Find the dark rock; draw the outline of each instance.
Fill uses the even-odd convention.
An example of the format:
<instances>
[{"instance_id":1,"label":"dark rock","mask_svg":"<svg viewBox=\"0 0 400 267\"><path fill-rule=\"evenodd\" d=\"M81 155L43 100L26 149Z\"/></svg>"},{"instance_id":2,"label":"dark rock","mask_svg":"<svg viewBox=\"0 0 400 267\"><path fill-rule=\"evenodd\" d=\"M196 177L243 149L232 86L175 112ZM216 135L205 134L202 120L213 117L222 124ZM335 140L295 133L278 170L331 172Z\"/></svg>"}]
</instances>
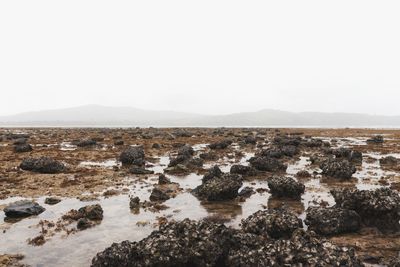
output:
<instances>
[{"instance_id":1,"label":"dark rock","mask_svg":"<svg viewBox=\"0 0 400 267\"><path fill-rule=\"evenodd\" d=\"M60 201L61 203L61 199L54 197L47 197L44 202L46 204L51 205L55 205L59 203Z\"/></svg>"},{"instance_id":2,"label":"dark rock","mask_svg":"<svg viewBox=\"0 0 400 267\"><path fill-rule=\"evenodd\" d=\"M33 150L32 146L29 144L22 144L14 146L14 152L19 153L29 152Z\"/></svg>"},{"instance_id":3,"label":"dark rock","mask_svg":"<svg viewBox=\"0 0 400 267\"><path fill-rule=\"evenodd\" d=\"M158 185L154 185L153 189L150 196L150 201L157 202L162 202L176 196L177 194L181 189L179 188L179 184L170 182L172 183Z\"/></svg>"},{"instance_id":4,"label":"dark rock","mask_svg":"<svg viewBox=\"0 0 400 267\"><path fill-rule=\"evenodd\" d=\"M298 154L299 152L299 148L298 150L297 146L291 145L286 145L281 147L281 150L284 155L288 157L292 157Z\"/></svg>"},{"instance_id":5,"label":"dark rock","mask_svg":"<svg viewBox=\"0 0 400 267\"><path fill-rule=\"evenodd\" d=\"M160 149L161 147L162 146L158 143L154 143L152 146L153 149Z\"/></svg>"},{"instance_id":6,"label":"dark rock","mask_svg":"<svg viewBox=\"0 0 400 267\"><path fill-rule=\"evenodd\" d=\"M164 169L164 172L174 174L178 174L176 175L182 174L186 174L190 172L189 168L182 164L178 164L178 165Z\"/></svg>"},{"instance_id":7,"label":"dark rock","mask_svg":"<svg viewBox=\"0 0 400 267\"><path fill-rule=\"evenodd\" d=\"M276 239L283 238L290 238L293 232L297 229L302 228L302 221L293 213L287 210L283 209L270 209L268 210L258 211L242 221L241 225L244 232L250 233L258 235L267 235L272 238Z\"/></svg>"},{"instance_id":8,"label":"dark rock","mask_svg":"<svg viewBox=\"0 0 400 267\"><path fill-rule=\"evenodd\" d=\"M140 207L140 198L138 197L131 197L130 200L130 209L139 209Z\"/></svg>"},{"instance_id":9,"label":"dark rock","mask_svg":"<svg viewBox=\"0 0 400 267\"><path fill-rule=\"evenodd\" d=\"M302 178L307 178L311 177L311 174L306 170L300 170L302 171L298 171L296 174L297 177Z\"/></svg>"},{"instance_id":10,"label":"dark rock","mask_svg":"<svg viewBox=\"0 0 400 267\"><path fill-rule=\"evenodd\" d=\"M263 171L275 172L276 171L286 171L287 167L286 165L282 163L278 160L274 158L264 157L254 157L249 160L249 161L252 166L258 170Z\"/></svg>"},{"instance_id":11,"label":"dark rock","mask_svg":"<svg viewBox=\"0 0 400 267\"><path fill-rule=\"evenodd\" d=\"M260 156L271 158L275 158L279 159L283 157L284 155L283 151L281 149L277 148L268 148L270 149L265 149L260 152Z\"/></svg>"},{"instance_id":12,"label":"dark rock","mask_svg":"<svg viewBox=\"0 0 400 267\"><path fill-rule=\"evenodd\" d=\"M198 198L203 199L210 201L217 201L235 199L238 195L238 191L242 186L243 182L241 176L236 174L224 174L220 176L215 176L205 182L203 177L203 183L192 191Z\"/></svg>"},{"instance_id":13,"label":"dark rock","mask_svg":"<svg viewBox=\"0 0 400 267\"><path fill-rule=\"evenodd\" d=\"M96 205L90 205L80 208L78 211L82 219L83 218L87 218L87 219L96 221L97 220L102 220L103 218L103 211L102 207L98 204L94 204Z\"/></svg>"},{"instance_id":14,"label":"dark rock","mask_svg":"<svg viewBox=\"0 0 400 267\"><path fill-rule=\"evenodd\" d=\"M152 266L175 267L198 267L202 266L215 267L225 267L229 266L236 267L267 266L344 266L359 267L363 266L354 254L354 250L350 248L341 248L319 237L312 233L308 233L303 230L299 229L294 232L290 239L268 240L260 236L229 228L221 224L214 223L208 220L197 222L186 219L180 222L171 222L161 225L159 230L154 232L148 237L138 242L125 241L121 243L115 243L110 247L97 254L92 261L92 267L114 266L125 267L148 267Z\"/></svg>"},{"instance_id":15,"label":"dark rock","mask_svg":"<svg viewBox=\"0 0 400 267\"><path fill-rule=\"evenodd\" d=\"M17 138L19 139L15 139L13 143L15 145L23 145L27 143L28 139L26 138Z\"/></svg>"},{"instance_id":16,"label":"dark rock","mask_svg":"<svg viewBox=\"0 0 400 267\"><path fill-rule=\"evenodd\" d=\"M132 165L143 166L145 163L145 155L144 150L142 146L137 146L133 147L131 146L121 152L119 158L122 163L122 164L127 165L134 164Z\"/></svg>"},{"instance_id":17,"label":"dark rock","mask_svg":"<svg viewBox=\"0 0 400 267\"><path fill-rule=\"evenodd\" d=\"M158 180L158 184L160 185L169 184L171 183L170 179L167 178L164 174L160 174Z\"/></svg>"},{"instance_id":18,"label":"dark rock","mask_svg":"<svg viewBox=\"0 0 400 267\"><path fill-rule=\"evenodd\" d=\"M204 152L199 155L200 158L204 160L210 161L214 161L218 159L218 154L215 154L217 153L210 151L212 152Z\"/></svg>"},{"instance_id":19,"label":"dark rock","mask_svg":"<svg viewBox=\"0 0 400 267\"><path fill-rule=\"evenodd\" d=\"M296 137L282 136L277 136L279 137L275 137L273 141L274 143L275 144L281 146L299 146L301 143L301 137L297 136Z\"/></svg>"},{"instance_id":20,"label":"dark rock","mask_svg":"<svg viewBox=\"0 0 400 267\"><path fill-rule=\"evenodd\" d=\"M249 187L245 187L239 191L238 196L241 197L245 198L249 197L254 194L257 193L252 189L254 188Z\"/></svg>"},{"instance_id":21,"label":"dark rock","mask_svg":"<svg viewBox=\"0 0 400 267\"><path fill-rule=\"evenodd\" d=\"M380 164L380 165L393 166L398 165L399 163L399 159L396 158L392 156L389 156L382 158L379 160Z\"/></svg>"},{"instance_id":22,"label":"dark rock","mask_svg":"<svg viewBox=\"0 0 400 267\"><path fill-rule=\"evenodd\" d=\"M216 177L220 177L224 174L223 173L220 168L216 165L213 166L213 167L209 169L205 175L203 176L202 181L204 183Z\"/></svg>"},{"instance_id":23,"label":"dark rock","mask_svg":"<svg viewBox=\"0 0 400 267\"><path fill-rule=\"evenodd\" d=\"M251 144L255 145L257 142L256 137L252 135L249 135L245 137L244 140L245 144Z\"/></svg>"},{"instance_id":24,"label":"dark rock","mask_svg":"<svg viewBox=\"0 0 400 267\"><path fill-rule=\"evenodd\" d=\"M23 160L20 165L20 168L24 170L42 173L46 173L50 174L64 172L65 168L64 164L49 157L41 157L37 158L29 158L23 159Z\"/></svg>"},{"instance_id":25,"label":"dark rock","mask_svg":"<svg viewBox=\"0 0 400 267\"><path fill-rule=\"evenodd\" d=\"M381 144L385 141L384 140L383 136L379 135L375 135L377 136L374 136L366 141L368 142L366 143L370 143Z\"/></svg>"},{"instance_id":26,"label":"dark rock","mask_svg":"<svg viewBox=\"0 0 400 267\"><path fill-rule=\"evenodd\" d=\"M132 166L129 170L130 173L132 174L143 175L154 174L154 171L150 170L147 170L144 168L136 166Z\"/></svg>"},{"instance_id":27,"label":"dark rock","mask_svg":"<svg viewBox=\"0 0 400 267\"><path fill-rule=\"evenodd\" d=\"M388 188L381 188L374 190L364 190L350 189L332 190L331 192L336 202L336 207L353 210L359 214L364 225L369 226L376 227L383 232L395 232L400 231L400 197L397 192Z\"/></svg>"},{"instance_id":28,"label":"dark rock","mask_svg":"<svg viewBox=\"0 0 400 267\"><path fill-rule=\"evenodd\" d=\"M89 219L85 218L80 218L77 222L77 229L82 230L88 229L89 228L93 226L92 222Z\"/></svg>"},{"instance_id":29,"label":"dark rock","mask_svg":"<svg viewBox=\"0 0 400 267\"><path fill-rule=\"evenodd\" d=\"M305 190L305 185L297 181L290 177L273 176L269 181L268 179L268 185L270 189L271 194L276 197L285 197L295 199L300 199Z\"/></svg>"},{"instance_id":30,"label":"dark rock","mask_svg":"<svg viewBox=\"0 0 400 267\"><path fill-rule=\"evenodd\" d=\"M356 170L355 166L351 164L348 160L342 159L329 158L320 165L321 170L322 168L322 173L330 177L341 179L351 179L352 175L356 172Z\"/></svg>"},{"instance_id":31,"label":"dark rock","mask_svg":"<svg viewBox=\"0 0 400 267\"><path fill-rule=\"evenodd\" d=\"M214 143L210 144L209 147L211 149L225 149L233 143L233 141L229 139L224 139L224 140Z\"/></svg>"},{"instance_id":32,"label":"dark rock","mask_svg":"<svg viewBox=\"0 0 400 267\"><path fill-rule=\"evenodd\" d=\"M352 150L348 148L341 148L337 149L331 150L331 153L337 158L347 159L348 161L361 164L363 159L361 152Z\"/></svg>"},{"instance_id":33,"label":"dark rock","mask_svg":"<svg viewBox=\"0 0 400 267\"><path fill-rule=\"evenodd\" d=\"M114 143L115 146L120 146L124 145L124 141L122 140L118 140L114 141Z\"/></svg>"},{"instance_id":34,"label":"dark rock","mask_svg":"<svg viewBox=\"0 0 400 267\"><path fill-rule=\"evenodd\" d=\"M27 200L21 200L10 204L4 208L4 212L7 217L12 218L18 218L31 216L40 214L45 211L45 208L44 208L38 204L38 203Z\"/></svg>"},{"instance_id":35,"label":"dark rock","mask_svg":"<svg viewBox=\"0 0 400 267\"><path fill-rule=\"evenodd\" d=\"M230 168L230 173L233 174L239 174L245 176L255 176L258 174L257 170L252 167L248 166L240 165L232 165L231 170Z\"/></svg>"},{"instance_id":36,"label":"dark rock","mask_svg":"<svg viewBox=\"0 0 400 267\"><path fill-rule=\"evenodd\" d=\"M81 140L75 144L79 147L85 147L94 146L98 143L95 140L91 139L83 139L85 140Z\"/></svg>"},{"instance_id":37,"label":"dark rock","mask_svg":"<svg viewBox=\"0 0 400 267\"><path fill-rule=\"evenodd\" d=\"M361 218L355 211L346 209L338 208L334 208L312 207L307 210L307 216L305 222L309 227L310 230L314 231L319 234L328 236L340 234L345 233L349 233L358 231L361 227Z\"/></svg>"}]
</instances>

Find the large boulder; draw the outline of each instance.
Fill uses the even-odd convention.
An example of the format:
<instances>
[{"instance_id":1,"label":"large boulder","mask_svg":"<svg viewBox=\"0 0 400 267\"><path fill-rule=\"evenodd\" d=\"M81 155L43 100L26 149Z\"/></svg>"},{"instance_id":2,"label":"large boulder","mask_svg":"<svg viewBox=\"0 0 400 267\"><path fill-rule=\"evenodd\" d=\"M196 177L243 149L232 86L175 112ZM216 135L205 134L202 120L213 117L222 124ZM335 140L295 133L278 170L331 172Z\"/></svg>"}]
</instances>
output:
<instances>
[{"instance_id":1,"label":"large boulder","mask_svg":"<svg viewBox=\"0 0 400 267\"><path fill-rule=\"evenodd\" d=\"M336 207L353 210L359 214L363 223L367 226L371 226L376 227L383 232L395 232L400 231L400 198L399 193L388 188L381 188L374 190L343 189L332 190L331 192L336 202Z\"/></svg>"},{"instance_id":2,"label":"large boulder","mask_svg":"<svg viewBox=\"0 0 400 267\"><path fill-rule=\"evenodd\" d=\"M258 173L258 171L254 168L250 166L246 166L237 164L236 165L232 165L230 169L230 173L233 174L239 174L245 176L256 176Z\"/></svg>"},{"instance_id":3,"label":"large boulder","mask_svg":"<svg viewBox=\"0 0 400 267\"><path fill-rule=\"evenodd\" d=\"M300 199L302 194L305 192L305 185L297 181L290 177L280 176L275 176L268 180L268 185L270 189L271 194L276 197L283 197L295 199Z\"/></svg>"},{"instance_id":4,"label":"large boulder","mask_svg":"<svg viewBox=\"0 0 400 267\"><path fill-rule=\"evenodd\" d=\"M132 165L143 166L145 163L145 154L144 150L142 146L131 146L122 151L119 157L119 159L122 163L124 165Z\"/></svg>"},{"instance_id":5,"label":"large boulder","mask_svg":"<svg viewBox=\"0 0 400 267\"><path fill-rule=\"evenodd\" d=\"M19 144L14 146L14 152L19 153L29 152L33 150L32 146L30 144L26 144L27 143L23 144Z\"/></svg>"},{"instance_id":6,"label":"large boulder","mask_svg":"<svg viewBox=\"0 0 400 267\"><path fill-rule=\"evenodd\" d=\"M38 158L29 158L23 159L23 160L20 165L20 168L24 170L42 173L52 174L57 173L64 172L65 168L64 164L60 162L49 157L40 157Z\"/></svg>"},{"instance_id":7,"label":"large boulder","mask_svg":"<svg viewBox=\"0 0 400 267\"><path fill-rule=\"evenodd\" d=\"M261 236L226 227L226 226L208 221L197 222L186 219L180 222L171 222L161 225L159 230L155 231L146 238L138 242L125 241L113 244L95 256L92 261L92 267L114 266L127 267L198 267L202 266L209 267L217 267L286 266L344 266L359 267L363 266L355 255L353 249L345 247L339 247L320 237L301 229L295 230L289 239L268 240Z\"/></svg>"},{"instance_id":8,"label":"large boulder","mask_svg":"<svg viewBox=\"0 0 400 267\"><path fill-rule=\"evenodd\" d=\"M202 184L197 187L192 191L198 198L210 201L218 201L234 199L238 196L238 190L242 187L243 183L241 176L236 174L231 174L227 173L229 174L224 174L220 176L216 176L205 181L204 183L204 178Z\"/></svg>"},{"instance_id":9,"label":"large boulder","mask_svg":"<svg viewBox=\"0 0 400 267\"><path fill-rule=\"evenodd\" d=\"M262 157L252 157L249 161L251 165L252 166L256 169L260 171L266 171L270 172L281 171L286 171L287 167L287 166L275 158L268 157L264 157L260 156Z\"/></svg>"},{"instance_id":10,"label":"large boulder","mask_svg":"<svg viewBox=\"0 0 400 267\"><path fill-rule=\"evenodd\" d=\"M308 226L310 230L314 231L319 234L329 236L338 234L355 232L359 230L361 226L361 218L355 211L341 208L337 208L331 207L327 208L321 207L312 207L307 210L307 214L305 222Z\"/></svg>"},{"instance_id":11,"label":"large boulder","mask_svg":"<svg viewBox=\"0 0 400 267\"><path fill-rule=\"evenodd\" d=\"M33 215L37 215L45 211L45 208L44 208L37 203L32 201L26 200L21 200L10 204L4 208L4 212L7 217L11 218L15 218L28 217Z\"/></svg>"},{"instance_id":12,"label":"large boulder","mask_svg":"<svg viewBox=\"0 0 400 267\"><path fill-rule=\"evenodd\" d=\"M356 170L355 166L348 161L349 160L343 159L330 158L326 160L320 165L323 174L328 176L331 177L341 179L351 179L353 174L357 171Z\"/></svg>"},{"instance_id":13,"label":"large boulder","mask_svg":"<svg viewBox=\"0 0 400 267\"><path fill-rule=\"evenodd\" d=\"M302 228L302 221L293 213L285 209L270 209L268 210L258 211L242 221L242 228L244 232L259 235L266 235L269 237L277 239L282 238L290 238L293 232L297 229Z\"/></svg>"},{"instance_id":14,"label":"large boulder","mask_svg":"<svg viewBox=\"0 0 400 267\"><path fill-rule=\"evenodd\" d=\"M357 151L347 148L340 148L336 149L332 149L330 152L337 158L346 159L351 162L359 164L362 163L363 157L361 152Z\"/></svg>"}]
</instances>

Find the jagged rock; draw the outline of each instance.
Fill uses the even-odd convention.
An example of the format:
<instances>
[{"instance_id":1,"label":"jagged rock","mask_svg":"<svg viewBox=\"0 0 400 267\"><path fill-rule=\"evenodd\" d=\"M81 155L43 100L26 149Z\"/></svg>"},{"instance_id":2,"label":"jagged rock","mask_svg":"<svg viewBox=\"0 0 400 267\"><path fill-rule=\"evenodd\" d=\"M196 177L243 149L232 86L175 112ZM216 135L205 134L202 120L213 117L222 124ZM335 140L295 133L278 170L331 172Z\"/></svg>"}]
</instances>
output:
<instances>
[{"instance_id":1,"label":"jagged rock","mask_svg":"<svg viewBox=\"0 0 400 267\"><path fill-rule=\"evenodd\" d=\"M293 213L287 210L283 209L270 209L268 210L258 211L242 221L242 228L244 232L250 233L258 235L267 235L272 238L278 239L279 238L290 238L293 232L297 229L302 228L302 221Z\"/></svg>"},{"instance_id":2,"label":"jagged rock","mask_svg":"<svg viewBox=\"0 0 400 267\"><path fill-rule=\"evenodd\" d=\"M310 230L314 231L319 234L324 235L336 235L338 234L355 232L359 230L361 226L361 218L355 211L341 208L334 208L312 207L307 210L307 216L305 222L309 227Z\"/></svg>"},{"instance_id":3,"label":"jagged rock","mask_svg":"<svg viewBox=\"0 0 400 267\"><path fill-rule=\"evenodd\" d=\"M248 166L240 165L232 165L230 171L231 174L239 174L245 176L254 176L258 174L257 170L252 167Z\"/></svg>"},{"instance_id":4,"label":"jagged rock","mask_svg":"<svg viewBox=\"0 0 400 267\"><path fill-rule=\"evenodd\" d=\"M305 190L305 185L297 181L290 177L273 176L269 181L268 179L268 185L270 189L271 194L276 197L285 197L295 199L300 199Z\"/></svg>"},{"instance_id":5,"label":"jagged rock","mask_svg":"<svg viewBox=\"0 0 400 267\"><path fill-rule=\"evenodd\" d=\"M274 144L281 146L299 146L301 143L301 137L297 137L283 136L278 136L273 139Z\"/></svg>"},{"instance_id":6,"label":"jagged rock","mask_svg":"<svg viewBox=\"0 0 400 267\"><path fill-rule=\"evenodd\" d=\"M297 177L302 178L307 178L311 177L311 174L306 170L300 170L302 171L298 171L296 174Z\"/></svg>"},{"instance_id":7,"label":"jagged rock","mask_svg":"<svg viewBox=\"0 0 400 267\"><path fill-rule=\"evenodd\" d=\"M358 163L358 164L362 163L363 157L361 152L352 150L348 148L338 148L340 149L336 149L329 151L337 158L346 159L351 162Z\"/></svg>"},{"instance_id":8,"label":"jagged rock","mask_svg":"<svg viewBox=\"0 0 400 267\"><path fill-rule=\"evenodd\" d=\"M225 149L233 143L233 141L229 139L224 139L224 140L210 144L209 147L211 149Z\"/></svg>"},{"instance_id":9,"label":"jagged rock","mask_svg":"<svg viewBox=\"0 0 400 267\"><path fill-rule=\"evenodd\" d=\"M24 170L42 173L48 173L50 174L64 172L65 168L64 164L49 157L40 157L38 158L27 158L22 161L20 165L20 168Z\"/></svg>"},{"instance_id":10,"label":"jagged rock","mask_svg":"<svg viewBox=\"0 0 400 267\"><path fill-rule=\"evenodd\" d=\"M355 166L351 164L348 160L343 159L339 159L329 158L320 165L321 170L322 168L322 173L330 177L341 179L351 179L352 175L356 172L356 170Z\"/></svg>"},{"instance_id":11,"label":"jagged rock","mask_svg":"<svg viewBox=\"0 0 400 267\"><path fill-rule=\"evenodd\" d=\"M203 199L210 201L217 201L233 199L238 196L238 191L242 186L243 182L241 176L236 174L224 174L220 176L215 176L205 181L203 177L203 183L192 191L198 198Z\"/></svg>"},{"instance_id":12,"label":"jagged rock","mask_svg":"<svg viewBox=\"0 0 400 267\"><path fill-rule=\"evenodd\" d=\"M99 253L92 259L92 267L118 266L123 267L154 267L158 266L169 267L187 267L191 266L196 267L204 266L209 267L221 267L284 266L342 266L359 267L363 266L355 255L353 249L345 247L339 247L313 234L300 229L295 231L290 239L268 240L260 236L233 229L210 221L203 221L197 222L186 219L180 222L171 222L161 225L159 230L154 232L146 238L138 242L124 241L120 243L115 243L110 247Z\"/></svg>"},{"instance_id":13,"label":"jagged rock","mask_svg":"<svg viewBox=\"0 0 400 267\"><path fill-rule=\"evenodd\" d=\"M21 200L10 204L4 208L4 212L7 217L12 218L16 218L27 217L40 214L45 211L45 208L44 208L37 203L32 201L26 200Z\"/></svg>"},{"instance_id":14,"label":"jagged rock","mask_svg":"<svg viewBox=\"0 0 400 267\"><path fill-rule=\"evenodd\" d=\"M249 187L245 187L241 189L238 194L239 197L247 198L256 193L253 189L254 188Z\"/></svg>"},{"instance_id":15,"label":"jagged rock","mask_svg":"<svg viewBox=\"0 0 400 267\"><path fill-rule=\"evenodd\" d=\"M130 165L130 164L139 166L143 166L145 163L145 155L144 150L142 146L137 146L133 147L131 146L120 153L119 160L125 165Z\"/></svg>"},{"instance_id":16,"label":"jagged rock","mask_svg":"<svg viewBox=\"0 0 400 267\"><path fill-rule=\"evenodd\" d=\"M350 189L332 190L331 192L336 202L336 207L353 210L359 214L364 225L376 227L383 232L395 232L400 231L400 197L397 192L388 188L380 188L375 190L366 190Z\"/></svg>"},{"instance_id":17,"label":"jagged rock","mask_svg":"<svg viewBox=\"0 0 400 267\"><path fill-rule=\"evenodd\" d=\"M32 146L29 144L18 144L20 145L15 145L14 148L14 152L19 153L29 152L33 150Z\"/></svg>"},{"instance_id":18,"label":"jagged rock","mask_svg":"<svg viewBox=\"0 0 400 267\"><path fill-rule=\"evenodd\" d=\"M170 183L161 185L154 185L154 187L150 196L150 201L158 201L160 202L165 201L171 198L176 196L179 191L181 190L178 183L174 183Z\"/></svg>"},{"instance_id":19,"label":"jagged rock","mask_svg":"<svg viewBox=\"0 0 400 267\"><path fill-rule=\"evenodd\" d=\"M188 169L185 165L181 164L178 164L178 165L164 169L164 172L174 174L185 174L190 172L189 167Z\"/></svg>"},{"instance_id":20,"label":"jagged rock","mask_svg":"<svg viewBox=\"0 0 400 267\"><path fill-rule=\"evenodd\" d=\"M203 176L202 181L204 183L216 177L220 177L224 174L223 173L220 168L216 165L213 166L213 167L209 169L205 175Z\"/></svg>"},{"instance_id":21,"label":"jagged rock","mask_svg":"<svg viewBox=\"0 0 400 267\"><path fill-rule=\"evenodd\" d=\"M251 165L252 166L258 170L263 171L275 172L276 171L286 171L287 167L286 165L282 163L278 160L274 158L266 157L254 157L249 160L249 161Z\"/></svg>"},{"instance_id":22,"label":"jagged rock","mask_svg":"<svg viewBox=\"0 0 400 267\"><path fill-rule=\"evenodd\" d=\"M192 147L188 145L183 145L178 149L178 153L176 158L171 159L171 160L168 166L171 167L177 166L178 164L187 165L192 158L193 154L194 156L194 151Z\"/></svg>"},{"instance_id":23,"label":"jagged rock","mask_svg":"<svg viewBox=\"0 0 400 267\"><path fill-rule=\"evenodd\" d=\"M245 137L244 140L245 144L251 144L255 145L257 142L256 137L252 135L249 135Z\"/></svg>"},{"instance_id":24,"label":"jagged rock","mask_svg":"<svg viewBox=\"0 0 400 267\"><path fill-rule=\"evenodd\" d=\"M140 198L138 197L131 197L130 200L130 209L139 209L140 207Z\"/></svg>"}]
</instances>

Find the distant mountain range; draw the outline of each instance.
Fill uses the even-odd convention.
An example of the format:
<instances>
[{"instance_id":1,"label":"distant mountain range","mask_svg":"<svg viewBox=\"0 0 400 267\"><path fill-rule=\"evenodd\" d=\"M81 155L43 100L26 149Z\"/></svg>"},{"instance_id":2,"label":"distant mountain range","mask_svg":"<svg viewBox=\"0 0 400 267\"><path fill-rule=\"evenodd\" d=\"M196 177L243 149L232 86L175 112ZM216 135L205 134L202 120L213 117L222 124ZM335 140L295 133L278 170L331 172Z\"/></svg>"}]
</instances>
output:
<instances>
[{"instance_id":1,"label":"distant mountain range","mask_svg":"<svg viewBox=\"0 0 400 267\"><path fill-rule=\"evenodd\" d=\"M303 112L297 113L268 109L252 112L235 113L227 115L206 115L169 111L154 111L138 109L130 107L114 107L95 105L88 105L72 108L29 112L8 116L0 116L0 126L114 126L145 126L176 127L180 126L197 127L235 126L286 127L400 127L400 116L387 116L347 113L337 113Z\"/></svg>"}]
</instances>

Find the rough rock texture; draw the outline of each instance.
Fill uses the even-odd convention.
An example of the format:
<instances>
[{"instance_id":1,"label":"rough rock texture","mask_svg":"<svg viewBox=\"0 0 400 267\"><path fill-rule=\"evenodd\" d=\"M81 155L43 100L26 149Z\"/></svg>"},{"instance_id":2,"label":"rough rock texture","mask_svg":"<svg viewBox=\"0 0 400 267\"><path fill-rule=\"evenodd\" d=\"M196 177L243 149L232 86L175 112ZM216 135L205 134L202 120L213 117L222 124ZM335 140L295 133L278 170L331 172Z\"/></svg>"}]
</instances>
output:
<instances>
[{"instance_id":1,"label":"rough rock texture","mask_svg":"<svg viewBox=\"0 0 400 267\"><path fill-rule=\"evenodd\" d=\"M180 191L181 189L178 183L170 183L166 184L161 184L154 185L154 187L150 196L150 201L155 201L160 202L165 201L176 196L179 190Z\"/></svg>"},{"instance_id":2,"label":"rough rock texture","mask_svg":"<svg viewBox=\"0 0 400 267\"><path fill-rule=\"evenodd\" d=\"M225 227L224 225L205 221L197 222L186 219L180 222L170 222L160 226L159 230L154 232L148 237L138 242L131 242L127 241L112 244L112 246L97 254L92 261L92 267L114 266L127 267L204 267L219 267L282 266L352 266L356 267L363 266L354 254L353 249L337 247L328 241L317 236L312 233L308 233L303 230L296 230L289 240L267 240L261 236Z\"/></svg>"},{"instance_id":3,"label":"rough rock texture","mask_svg":"<svg viewBox=\"0 0 400 267\"><path fill-rule=\"evenodd\" d=\"M51 205L55 205L59 203L60 201L61 203L61 199L56 197L47 197L45 200L45 204Z\"/></svg>"},{"instance_id":4,"label":"rough rock texture","mask_svg":"<svg viewBox=\"0 0 400 267\"><path fill-rule=\"evenodd\" d=\"M300 199L305 190L305 185L297 181L290 177L273 176L269 181L268 179L268 185L270 189L271 194L276 197L285 197L295 199Z\"/></svg>"},{"instance_id":5,"label":"rough rock texture","mask_svg":"<svg viewBox=\"0 0 400 267\"><path fill-rule=\"evenodd\" d=\"M20 165L20 168L24 170L42 173L48 173L50 174L64 172L65 168L64 164L49 157L41 157L37 158L29 158L23 159L23 160Z\"/></svg>"},{"instance_id":6,"label":"rough rock texture","mask_svg":"<svg viewBox=\"0 0 400 267\"><path fill-rule=\"evenodd\" d=\"M139 146L134 147L131 146L120 153L119 160L125 165L131 165L131 164L139 166L143 166L145 162L145 155L143 147Z\"/></svg>"},{"instance_id":7,"label":"rough rock texture","mask_svg":"<svg viewBox=\"0 0 400 267\"><path fill-rule=\"evenodd\" d=\"M224 149L231 145L233 143L232 140L228 139L224 139L224 140L214 143L210 144L209 147L211 149Z\"/></svg>"},{"instance_id":8,"label":"rough rock texture","mask_svg":"<svg viewBox=\"0 0 400 267\"><path fill-rule=\"evenodd\" d=\"M33 215L37 215L45 211L45 208L44 208L38 204L38 203L27 200L21 200L10 204L4 208L4 212L7 217L12 218L18 218L31 216Z\"/></svg>"},{"instance_id":9,"label":"rough rock texture","mask_svg":"<svg viewBox=\"0 0 400 267\"><path fill-rule=\"evenodd\" d=\"M275 239L282 238L290 238L293 232L297 229L302 228L302 221L293 213L287 210L283 209L270 209L268 210L258 211L242 221L242 228L244 232L259 235L267 235L267 236Z\"/></svg>"},{"instance_id":10,"label":"rough rock texture","mask_svg":"<svg viewBox=\"0 0 400 267\"><path fill-rule=\"evenodd\" d=\"M223 173L220 168L216 165L213 166L213 167L209 169L205 175L203 176L202 181L204 183L216 177L220 177L224 174Z\"/></svg>"},{"instance_id":11,"label":"rough rock texture","mask_svg":"<svg viewBox=\"0 0 400 267\"><path fill-rule=\"evenodd\" d=\"M275 172L276 171L286 171L287 167L286 165L282 163L278 160L274 158L266 157L254 157L249 160L251 165L258 170L263 171Z\"/></svg>"},{"instance_id":12,"label":"rough rock texture","mask_svg":"<svg viewBox=\"0 0 400 267\"><path fill-rule=\"evenodd\" d=\"M203 199L210 201L217 201L233 199L238 196L238 191L242 186L243 182L241 176L236 174L224 174L220 176L216 176L205 181L203 180L202 184L196 188L192 191L198 198Z\"/></svg>"},{"instance_id":13,"label":"rough rock texture","mask_svg":"<svg viewBox=\"0 0 400 267\"><path fill-rule=\"evenodd\" d=\"M360 216L364 225L376 227L383 232L395 232L400 231L400 197L397 192L388 188L382 188L374 190L366 190L348 189L332 190L331 192L336 202L336 207L338 207L356 211Z\"/></svg>"},{"instance_id":14,"label":"rough rock texture","mask_svg":"<svg viewBox=\"0 0 400 267\"><path fill-rule=\"evenodd\" d=\"M137 166L132 166L129 170L130 173L133 174L141 175L152 174L155 172L151 170L146 170L145 168Z\"/></svg>"},{"instance_id":15,"label":"rough rock texture","mask_svg":"<svg viewBox=\"0 0 400 267\"><path fill-rule=\"evenodd\" d=\"M309 227L310 230L314 231L319 234L328 236L333 235L345 233L355 232L359 230L361 226L361 218L355 211L346 209L328 207L330 208L316 207L312 207L307 210L307 216L305 222Z\"/></svg>"},{"instance_id":16,"label":"rough rock texture","mask_svg":"<svg viewBox=\"0 0 400 267\"><path fill-rule=\"evenodd\" d=\"M240 165L232 165L231 170L230 168L230 173L233 174L239 174L245 176L256 176L258 173L256 169L252 167L248 166Z\"/></svg>"},{"instance_id":17,"label":"rough rock texture","mask_svg":"<svg viewBox=\"0 0 400 267\"><path fill-rule=\"evenodd\" d=\"M389 166L394 166L399 164L399 159L396 158L392 156L389 156L382 158L379 160L380 164L380 165Z\"/></svg>"},{"instance_id":18,"label":"rough rock texture","mask_svg":"<svg viewBox=\"0 0 400 267\"><path fill-rule=\"evenodd\" d=\"M80 147L85 147L94 146L98 143L95 140L91 139L83 139L85 140L81 140L76 143L77 146Z\"/></svg>"},{"instance_id":19,"label":"rough rock texture","mask_svg":"<svg viewBox=\"0 0 400 267\"><path fill-rule=\"evenodd\" d=\"M351 164L348 160L342 159L329 158L320 165L321 170L322 168L322 173L330 177L341 179L351 179L352 175L356 172L356 170L355 166Z\"/></svg>"},{"instance_id":20,"label":"rough rock texture","mask_svg":"<svg viewBox=\"0 0 400 267\"><path fill-rule=\"evenodd\" d=\"M29 144L18 144L20 145L15 145L14 148L14 152L19 153L29 152L33 150L32 146Z\"/></svg>"},{"instance_id":21,"label":"rough rock texture","mask_svg":"<svg viewBox=\"0 0 400 267\"><path fill-rule=\"evenodd\" d=\"M339 149L334 149L330 151L336 158L339 158L346 159L351 162L359 164L362 163L363 157L361 152L352 150L348 148L337 148Z\"/></svg>"}]
</instances>

